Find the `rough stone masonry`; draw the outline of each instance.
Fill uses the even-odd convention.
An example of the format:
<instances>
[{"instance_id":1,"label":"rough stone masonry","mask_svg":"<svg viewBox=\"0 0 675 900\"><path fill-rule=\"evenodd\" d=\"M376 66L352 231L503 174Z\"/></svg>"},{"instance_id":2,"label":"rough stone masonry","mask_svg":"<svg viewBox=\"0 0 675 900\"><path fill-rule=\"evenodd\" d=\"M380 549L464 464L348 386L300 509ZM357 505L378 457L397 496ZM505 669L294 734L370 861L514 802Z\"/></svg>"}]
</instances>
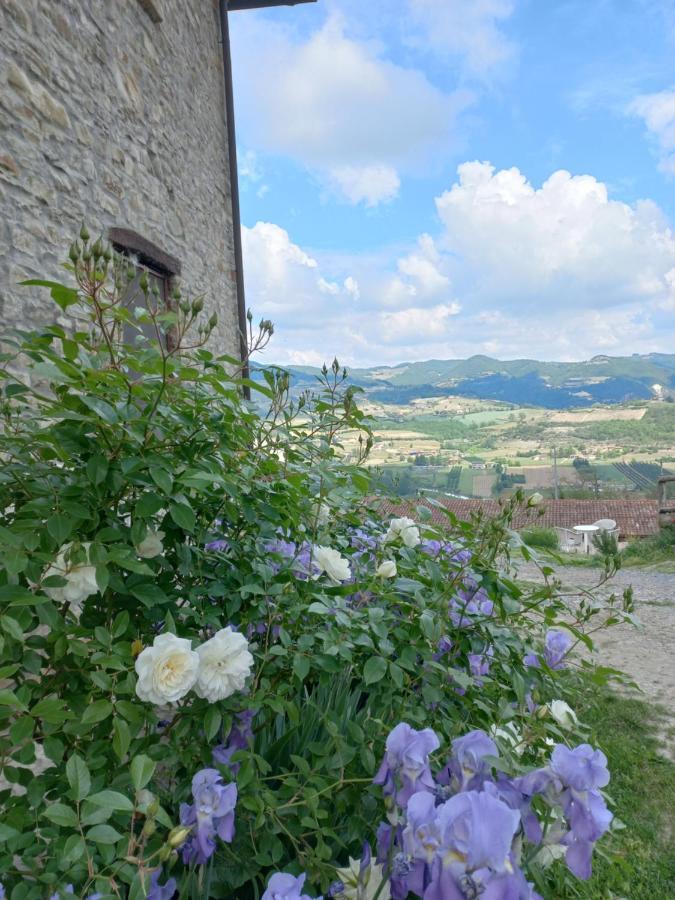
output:
<instances>
[{"instance_id":1,"label":"rough stone masonry","mask_svg":"<svg viewBox=\"0 0 675 900\"><path fill-rule=\"evenodd\" d=\"M180 262L182 283L192 294L205 293L205 310L218 312L219 324L211 340L216 350L238 355L238 328L229 167L218 4L212 0L0 0L0 328L29 328L55 321L68 325L45 290L16 286L25 277L68 278L60 266L83 220L94 236L115 227L132 230Z\"/></svg>"}]
</instances>

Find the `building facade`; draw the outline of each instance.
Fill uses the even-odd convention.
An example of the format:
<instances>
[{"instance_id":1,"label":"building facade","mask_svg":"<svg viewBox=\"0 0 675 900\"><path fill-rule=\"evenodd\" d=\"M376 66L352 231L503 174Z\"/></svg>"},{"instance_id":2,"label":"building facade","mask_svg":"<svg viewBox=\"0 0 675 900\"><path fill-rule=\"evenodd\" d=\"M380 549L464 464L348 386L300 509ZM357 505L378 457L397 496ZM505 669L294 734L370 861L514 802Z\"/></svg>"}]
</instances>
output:
<instances>
[{"instance_id":1,"label":"building facade","mask_svg":"<svg viewBox=\"0 0 675 900\"><path fill-rule=\"evenodd\" d=\"M218 326L211 339L213 350L239 355L239 326L228 136L218 0L2 0L0 7L0 328L30 328L56 321L69 324L44 290L17 286L21 280L29 277L68 278L61 267L70 243L85 221L92 235L102 234L168 283L179 278L185 292L205 295L205 311L218 313Z\"/></svg>"}]
</instances>

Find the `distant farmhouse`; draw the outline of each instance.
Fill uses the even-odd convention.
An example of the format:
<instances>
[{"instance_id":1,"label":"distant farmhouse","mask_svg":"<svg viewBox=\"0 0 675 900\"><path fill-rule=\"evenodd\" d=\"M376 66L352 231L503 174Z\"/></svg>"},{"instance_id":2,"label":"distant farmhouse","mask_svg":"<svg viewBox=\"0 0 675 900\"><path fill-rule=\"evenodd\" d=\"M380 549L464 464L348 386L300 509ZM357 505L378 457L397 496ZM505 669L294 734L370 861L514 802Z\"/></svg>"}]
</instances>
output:
<instances>
[{"instance_id":1,"label":"distant farmhouse","mask_svg":"<svg viewBox=\"0 0 675 900\"><path fill-rule=\"evenodd\" d=\"M219 322L212 338L218 351L240 354L245 315L234 135L228 12L264 6L289 5L309 0L49 0L0 0L0 328L31 328L53 321L55 309L43 290L16 286L27 277L63 278L60 264L84 221L94 237L101 234L153 276L168 304L171 283L180 278L193 293L205 293L205 310L218 313Z\"/></svg>"},{"instance_id":2,"label":"distant farmhouse","mask_svg":"<svg viewBox=\"0 0 675 900\"><path fill-rule=\"evenodd\" d=\"M657 501L648 499L624 500L591 500L561 499L557 500L545 500L537 510L525 509L517 512L512 526L517 529L534 526L548 528L573 529L576 525L610 519L616 522L620 541L656 534L659 530L659 505ZM431 521L438 526L448 526L448 518L439 508L440 504L461 521L468 521L478 513L491 517L498 515L502 508L496 500L440 498L435 505L424 501L414 502L409 501L389 502L377 506L383 513L396 516L407 515L417 518L416 506L425 505L431 512Z\"/></svg>"}]
</instances>

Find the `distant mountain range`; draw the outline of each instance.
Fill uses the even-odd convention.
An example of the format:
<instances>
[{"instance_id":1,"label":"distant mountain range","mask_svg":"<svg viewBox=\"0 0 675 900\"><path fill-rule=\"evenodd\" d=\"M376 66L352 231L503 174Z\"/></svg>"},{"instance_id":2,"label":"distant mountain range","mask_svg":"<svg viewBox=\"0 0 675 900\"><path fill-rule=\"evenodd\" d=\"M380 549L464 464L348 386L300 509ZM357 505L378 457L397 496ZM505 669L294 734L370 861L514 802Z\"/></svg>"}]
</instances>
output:
<instances>
[{"instance_id":1,"label":"distant mountain range","mask_svg":"<svg viewBox=\"0 0 675 900\"><path fill-rule=\"evenodd\" d=\"M386 404L405 404L417 398L457 395L504 402L517 405L530 405L556 409L590 406L595 403L617 403L675 396L675 354L653 353L623 357L597 356L583 362L547 362L525 359L503 361L479 354L468 359L438 360L348 370L351 382L365 389L370 399ZM314 384L320 369L303 366L283 366L291 373L295 389L303 389Z\"/></svg>"}]
</instances>

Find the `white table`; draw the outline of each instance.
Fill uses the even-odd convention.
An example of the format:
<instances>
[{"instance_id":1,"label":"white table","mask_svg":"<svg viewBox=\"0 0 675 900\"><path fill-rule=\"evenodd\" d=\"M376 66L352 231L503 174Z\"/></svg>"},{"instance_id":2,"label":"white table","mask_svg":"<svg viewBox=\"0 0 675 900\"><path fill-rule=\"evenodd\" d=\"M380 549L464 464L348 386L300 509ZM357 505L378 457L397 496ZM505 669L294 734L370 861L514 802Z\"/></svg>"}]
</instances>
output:
<instances>
[{"instance_id":1,"label":"white table","mask_svg":"<svg viewBox=\"0 0 675 900\"><path fill-rule=\"evenodd\" d=\"M590 539L592 535L601 530L598 525L577 525L572 529L576 532L581 534L583 538L583 549L586 554L590 554L590 550L591 544Z\"/></svg>"}]
</instances>

